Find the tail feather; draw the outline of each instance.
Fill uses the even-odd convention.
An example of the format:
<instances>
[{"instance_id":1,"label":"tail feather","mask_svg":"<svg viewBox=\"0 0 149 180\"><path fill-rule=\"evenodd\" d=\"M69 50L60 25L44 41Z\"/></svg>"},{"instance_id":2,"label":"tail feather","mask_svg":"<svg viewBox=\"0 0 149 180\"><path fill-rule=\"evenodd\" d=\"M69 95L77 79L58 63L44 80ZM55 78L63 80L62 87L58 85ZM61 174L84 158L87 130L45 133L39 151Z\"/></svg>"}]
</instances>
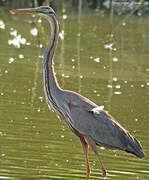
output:
<instances>
[{"instance_id":1,"label":"tail feather","mask_svg":"<svg viewBox=\"0 0 149 180\"><path fill-rule=\"evenodd\" d=\"M125 151L129 153L135 154L136 156L140 158L144 158L145 156L145 154L139 141L135 138L130 135L129 136L130 140L127 146L127 149Z\"/></svg>"}]
</instances>

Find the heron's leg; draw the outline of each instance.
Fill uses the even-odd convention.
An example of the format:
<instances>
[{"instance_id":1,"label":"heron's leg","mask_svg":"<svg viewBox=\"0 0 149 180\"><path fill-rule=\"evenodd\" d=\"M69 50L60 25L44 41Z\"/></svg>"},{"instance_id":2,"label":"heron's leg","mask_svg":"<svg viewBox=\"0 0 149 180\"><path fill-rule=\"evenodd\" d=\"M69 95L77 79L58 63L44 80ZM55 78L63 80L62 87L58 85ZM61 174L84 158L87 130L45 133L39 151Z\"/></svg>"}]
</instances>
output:
<instances>
[{"instance_id":1,"label":"heron's leg","mask_svg":"<svg viewBox=\"0 0 149 180\"><path fill-rule=\"evenodd\" d=\"M80 139L83 149L85 156L86 163L87 173L86 180L89 180L90 172L90 166L88 158L88 144L86 143L84 138L82 137L80 137Z\"/></svg>"},{"instance_id":2,"label":"heron's leg","mask_svg":"<svg viewBox=\"0 0 149 180\"><path fill-rule=\"evenodd\" d=\"M106 176L106 169L105 169L103 164L102 163L98 154L97 147L96 149L96 144L92 138L88 136L85 136L85 139L94 152L101 166L102 170L103 176Z\"/></svg>"}]
</instances>

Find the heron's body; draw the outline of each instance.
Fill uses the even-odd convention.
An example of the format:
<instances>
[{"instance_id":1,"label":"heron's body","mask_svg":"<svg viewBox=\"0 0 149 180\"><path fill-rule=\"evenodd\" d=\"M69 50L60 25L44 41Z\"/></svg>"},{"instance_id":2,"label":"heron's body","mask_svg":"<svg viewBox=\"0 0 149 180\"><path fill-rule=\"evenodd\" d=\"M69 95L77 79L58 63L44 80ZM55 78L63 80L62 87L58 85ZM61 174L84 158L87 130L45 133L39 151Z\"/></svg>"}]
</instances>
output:
<instances>
[{"instance_id":1,"label":"heron's body","mask_svg":"<svg viewBox=\"0 0 149 180\"><path fill-rule=\"evenodd\" d=\"M125 151L134 154L140 158L144 158L144 153L140 144L136 139L132 136L111 116L101 108L93 102L77 93L71 91L63 90L58 85L56 78L54 74L53 63L53 58L56 46L58 40L59 28L57 19L55 14L53 10L49 7L41 7L37 8L28 9L14 10L10 11L13 13L23 13L30 14L34 13L45 17L49 22L51 26L51 39L46 49L44 54L43 71L43 79L44 91L46 99L48 106L52 109L58 114L61 119L63 119L70 129L80 138L86 158L87 172L87 179L89 179L90 170L88 158L88 144L95 153L101 165L104 176L106 171L103 165L100 160L96 147L96 145L101 145L108 148L113 149L117 149Z\"/></svg>"}]
</instances>

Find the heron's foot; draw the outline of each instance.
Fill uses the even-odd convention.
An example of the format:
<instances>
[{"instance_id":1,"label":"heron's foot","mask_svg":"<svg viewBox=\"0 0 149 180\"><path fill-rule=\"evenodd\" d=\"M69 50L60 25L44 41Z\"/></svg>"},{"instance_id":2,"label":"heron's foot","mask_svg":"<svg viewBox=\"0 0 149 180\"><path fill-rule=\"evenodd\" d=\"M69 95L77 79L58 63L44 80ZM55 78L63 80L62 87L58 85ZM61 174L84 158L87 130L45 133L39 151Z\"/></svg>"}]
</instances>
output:
<instances>
[{"instance_id":1,"label":"heron's foot","mask_svg":"<svg viewBox=\"0 0 149 180\"><path fill-rule=\"evenodd\" d=\"M106 177L107 172L105 168L103 166L102 169L102 176L105 177Z\"/></svg>"},{"instance_id":2,"label":"heron's foot","mask_svg":"<svg viewBox=\"0 0 149 180\"><path fill-rule=\"evenodd\" d=\"M90 174L87 173L86 180L89 180L90 178Z\"/></svg>"},{"instance_id":3,"label":"heron's foot","mask_svg":"<svg viewBox=\"0 0 149 180\"><path fill-rule=\"evenodd\" d=\"M86 180L89 180L90 178L90 168L88 168L87 171Z\"/></svg>"}]
</instances>

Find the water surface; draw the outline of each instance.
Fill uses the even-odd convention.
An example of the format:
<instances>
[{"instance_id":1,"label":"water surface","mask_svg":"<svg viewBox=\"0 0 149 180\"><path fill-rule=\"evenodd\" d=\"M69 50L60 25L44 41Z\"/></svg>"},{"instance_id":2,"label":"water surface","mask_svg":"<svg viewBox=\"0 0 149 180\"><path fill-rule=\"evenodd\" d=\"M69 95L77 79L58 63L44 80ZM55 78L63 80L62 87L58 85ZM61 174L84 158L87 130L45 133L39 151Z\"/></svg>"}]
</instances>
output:
<instances>
[{"instance_id":1,"label":"water surface","mask_svg":"<svg viewBox=\"0 0 149 180\"><path fill-rule=\"evenodd\" d=\"M148 17L131 16L125 20L125 16L113 17L112 21L108 15L102 16L90 12L79 17L75 14L64 16L59 16L61 26L59 44L55 56L55 69L58 81L62 88L72 90L78 92L87 97L99 105L103 105L105 109L111 113L130 133L140 140L147 157L142 161L130 154L119 151L114 152L98 147L99 154L108 172L107 179L142 179L147 180L149 177L149 167L148 154L149 144L147 139L149 134L148 129L149 125L148 120L149 113L148 109L149 105L149 50ZM34 17L22 15L11 15L1 12L0 21L0 57L1 61L0 66L0 145L0 179L67 179L85 179L86 175L86 168L84 158L83 151L78 138L72 133L62 121L58 120L55 113L49 111L43 95L42 80L42 60L44 49L50 37L50 30L48 24L44 21ZM91 179L101 179L101 172L96 158L90 150L89 155L91 166Z\"/></svg>"}]
</instances>

